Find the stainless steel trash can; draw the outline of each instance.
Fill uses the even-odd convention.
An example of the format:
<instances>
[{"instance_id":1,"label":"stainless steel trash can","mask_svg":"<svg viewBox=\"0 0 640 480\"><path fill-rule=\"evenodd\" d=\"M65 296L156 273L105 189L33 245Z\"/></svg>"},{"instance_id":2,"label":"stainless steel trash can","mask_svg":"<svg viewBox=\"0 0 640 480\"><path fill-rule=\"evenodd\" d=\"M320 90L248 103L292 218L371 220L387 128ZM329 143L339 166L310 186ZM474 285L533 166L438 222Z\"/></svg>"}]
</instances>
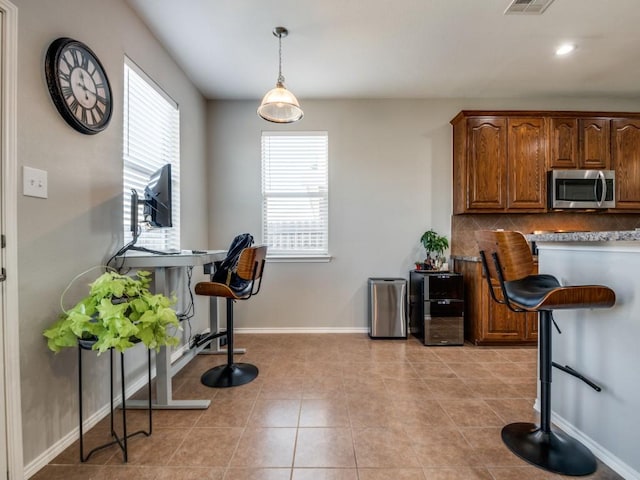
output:
<instances>
[{"instance_id":1,"label":"stainless steel trash can","mask_svg":"<svg viewBox=\"0 0 640 480\"><path fill-rule=\"evenodd\" d=\"M369 327L369 336L372 338L407 338L406 304L407 286L406 280L402 278L368 278L369 303L368 307Z\"/></svg>"}]
</instances>

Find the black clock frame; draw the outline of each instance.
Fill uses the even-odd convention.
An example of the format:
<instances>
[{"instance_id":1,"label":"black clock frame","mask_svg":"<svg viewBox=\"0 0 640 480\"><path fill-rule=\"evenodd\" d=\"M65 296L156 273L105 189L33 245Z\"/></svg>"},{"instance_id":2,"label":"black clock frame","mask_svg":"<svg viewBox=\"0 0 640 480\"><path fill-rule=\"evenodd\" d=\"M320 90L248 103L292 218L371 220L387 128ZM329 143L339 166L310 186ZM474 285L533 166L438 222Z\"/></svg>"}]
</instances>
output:
<instances>
[{"instance_id":1,"label":"black clock frame","mask_svg":"<svg viewBox=\"0 0 640 480\"><path fill-rule=\"evenodd\" d=\"M45 58L45 75L50 95L55 106L60 114L71 127L83 134L94 135L104 130L109 124L112 114L112 92L109 80L105 70L95 53L88 46L81 42L67 37L60 37L52 42L47 51ZM87 52L91 57L96 66L100 69L104 79L105 86L108 96L105 106L105 113L101 121L94 125L88 125L77 118L70 109L65 99L59 77L59 63L62 52L71 45L73 45Z\"/></svg>"}]
</instances>

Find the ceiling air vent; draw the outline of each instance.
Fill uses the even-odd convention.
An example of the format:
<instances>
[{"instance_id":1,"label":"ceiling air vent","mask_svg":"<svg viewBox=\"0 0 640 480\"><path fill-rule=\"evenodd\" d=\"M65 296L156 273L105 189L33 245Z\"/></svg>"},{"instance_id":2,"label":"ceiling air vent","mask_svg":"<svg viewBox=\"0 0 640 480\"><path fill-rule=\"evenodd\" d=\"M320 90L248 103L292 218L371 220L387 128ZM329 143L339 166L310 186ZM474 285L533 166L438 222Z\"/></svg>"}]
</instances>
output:
<instances>
[{"instance_id":1,"label":"ceiling air vent","mask_svg":"<svg viewBox=\"0 0 640 480\"><path fill-rule=\"evenodd\" d=\"M511 4L507 8L504 13L505 15L512 14L534 14L541 15L554 0L513 0Z\"/></svg>"}]
</instances>

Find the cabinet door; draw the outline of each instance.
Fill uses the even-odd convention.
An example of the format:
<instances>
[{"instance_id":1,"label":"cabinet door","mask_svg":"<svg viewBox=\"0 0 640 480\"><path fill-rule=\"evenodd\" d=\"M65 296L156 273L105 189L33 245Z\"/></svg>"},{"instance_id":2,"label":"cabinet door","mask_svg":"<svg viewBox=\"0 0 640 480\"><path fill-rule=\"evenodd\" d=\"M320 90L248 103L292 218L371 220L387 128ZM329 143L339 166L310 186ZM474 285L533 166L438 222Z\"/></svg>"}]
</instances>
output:
<instances>
[{"instance_id":1,"label":"cabinet door","mask_svg":"<svg viewBox=\"0 0 640 480\"><path fill-rule=\"evenodd\" d=\"M518 342L523 340L523 327L525 319L523 313L514 312L504 305L496 303L491 297L486 280L480 279L483 281L482 298L484 305L483 311L486 312L486 316L483 320L481 337L484 342L502 342L509 341ZM499 299L502 297L499 287L494 287L494 291Z\"/></svg>"},{"instance_id":2,"label":"cabinet door","mask_svg":"<svg viewBox=\"0 0 640 480\"><path fill-rule=\"evenodd\" d=\"M585 118L579 120L580 146L579 169L608 169L610 165L610 118Z\"/></svg>"},{"instance_id":3,"label":"cabinet door","mask_svg":"<svg viewBox=\"0 0 640 480\"><path fill-rule=\"evenodd\" d=\"M466 340L476 345L523 344L533 344L537 339L537 315L533 313L514 313L505 306L494 302L490 295L489 288L485 278L482 274L482 268L480 262L455 261L454 266L456 272L463 274L465 293L465 299L464 332ZM496 285L496 296L501 299L500 289Z\"/></svg>"},{"instance_id":4,"label":"cabinet door","mask_svg":"<svg viewBox=\"0 0 640 480\"><path fill-rule=\"evenodd\" d=\"M640 119L628 119L620 118L612 120L612 166L616 173L616 210L622 210L627 209L640 210Z\"/></svg>"},{"instance_id":5,"label":"cabinet door","mask_svg":"<svg viewBox=\"0 0 640 480\"><path fill-rule=\"evenodd\" d=\"M500 210L505 208L506 204L505 194L506 190L506 119L501 117L492 117L488 118L468 118L468 152L466 169L467 177L467 208L471 210L483 209Z\"/></svg>"},{"instance_id":6,"label":"cabinet door","mask_svg":"<svg viewBox=\"0 0 640 480\"><path fill-rule=\"evenodd\" d=\"M467 212L467 189L468 175L466 174L467 156L467 146L466 142L468 138L467 131L467 118L457 119L453 124L453 185L453 214L459 214Z\"/></svg>"},{"instance_id":7,"label":"cabinet door","mask_svg":"<svg viewBox=\"0 0 640 480\"><path fill-rule=\"evenodd\" d=\"M529 312L524 315L524 328L523 339L525 340L536 341L538 337L538 314L536 313Z\"/></svg>"},{"instance_id":8,"label":"cabinet door","mask_svg":"<svg viewBox=\"0 0 640 480\"><path fill-rule=\"evenodd\" d=\"M545 119L541 117L508 118L508 200L507 209L540 210L546 210L546 189L545 178L547 149L546 144Z\"/></svg>"},{"instance_id":9,"label":"cabinet door","mask_svg":"<svg viewBox=\"0 0 640 480\"><path fill-rule=\"evenodd\" d=\"M575 169L578 165L578 143L579 139L578 122L577 118L550 118L550 168L555 169Z\"/></svg>"}]
</instances>

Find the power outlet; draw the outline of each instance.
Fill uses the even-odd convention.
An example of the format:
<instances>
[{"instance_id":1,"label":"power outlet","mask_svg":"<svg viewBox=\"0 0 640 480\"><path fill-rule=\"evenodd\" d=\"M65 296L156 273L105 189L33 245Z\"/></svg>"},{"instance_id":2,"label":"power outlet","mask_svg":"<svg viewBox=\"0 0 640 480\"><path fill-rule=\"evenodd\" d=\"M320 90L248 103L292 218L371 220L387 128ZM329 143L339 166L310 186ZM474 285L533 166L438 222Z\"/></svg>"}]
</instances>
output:
<instances>
[{"instance_id":1,"label":"power outlet","mask_svg":"<svg viewBox=\"0 0 640 480\"><path fill-rule=\"evenodd\" d=\"M25 166L23 168L23 195L41 198L48 198L47 171Z\"/></svg>"}]
</instances>

